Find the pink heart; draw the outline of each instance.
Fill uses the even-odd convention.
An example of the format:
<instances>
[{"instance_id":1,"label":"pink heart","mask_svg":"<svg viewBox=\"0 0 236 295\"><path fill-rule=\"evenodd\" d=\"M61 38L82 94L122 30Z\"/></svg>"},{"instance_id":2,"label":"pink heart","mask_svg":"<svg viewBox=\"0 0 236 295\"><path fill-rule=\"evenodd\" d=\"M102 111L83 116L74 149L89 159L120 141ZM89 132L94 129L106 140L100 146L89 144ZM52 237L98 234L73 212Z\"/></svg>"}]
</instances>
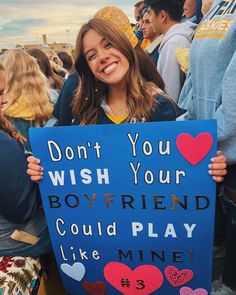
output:
<instances>
[{"instance_id":1,"label":"pink heart","mask_svg":"<svg viewBox=\"0 0 236 295\"><path fill-rule=\"evenodd\" d=\"M182 287L180 290L180 295L208 295L208 294L207 290L206 290L202 288L200 288L193 290L191 288L187 287Z\"/></svg>"},{"instance_id":2,"label":"pink heart","mask_svg":"<svg viewBox=\"0 0 236 295\"><path fill-rule=\"evenodd\" d=\"M174 287L177 287L185 284L191 280L193 280L192 279L194 275L193 271L188 269L180 270L173 266L169 266L165 268L165 275L170 284Z\"/></svg>"},{"instance_id":3,"label":"pink heart","mask_svg":"<svg viewBox=\"0 0 236 295\"><path fill-rule=\"evenodd\" d=\"M123 294L129 295L138 294L147 295L151 293L160 288L163 283L163 276L160 270L156 267L152 265L142 265L136 268L132 271L127 265L117 262L110 262L105 266L104 271L104 275L106 279L112 286L118 290Z\"/></svg>"},{"instance_id":4,"label":"pink heart","mask_svg":"<svg viewBox=\"0 0 236 295\"><path fill-rule=\"evenodd\" d=\"M213 144L213 139L211 134L205 132L200 134L196 137L194 138L189 134L185 133L178 136L176 140L176 145L179 151L184 158L193 165L195 165L199 163L206 156L210 150Z\"/></svg>"}]
</instances>

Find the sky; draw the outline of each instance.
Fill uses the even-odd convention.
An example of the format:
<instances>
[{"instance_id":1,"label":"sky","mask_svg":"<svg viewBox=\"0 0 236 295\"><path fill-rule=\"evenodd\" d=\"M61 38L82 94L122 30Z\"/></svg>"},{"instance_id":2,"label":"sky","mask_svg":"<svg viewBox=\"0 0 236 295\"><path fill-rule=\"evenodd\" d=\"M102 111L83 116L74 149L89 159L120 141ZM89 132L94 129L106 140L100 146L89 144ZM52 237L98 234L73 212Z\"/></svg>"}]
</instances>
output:
<instances>
[{"instance_id":1,"label":"sky","mask_svg":"<svg viewBox=\"0 0 236 295\"><path fill-rule=\"evenodd\" d=\"M13 48L18 44L22 45L27 44L42 44L42 34L47 33L48 43L59 42L75 43L76 36L81 25L91 18L97 10L107 5L111 5L119 7L127 14L131 21L134 21L133 12L133 5L139 0L33 0L0 0L0 49L5 48Z\"/></svg>"}]
</instances>

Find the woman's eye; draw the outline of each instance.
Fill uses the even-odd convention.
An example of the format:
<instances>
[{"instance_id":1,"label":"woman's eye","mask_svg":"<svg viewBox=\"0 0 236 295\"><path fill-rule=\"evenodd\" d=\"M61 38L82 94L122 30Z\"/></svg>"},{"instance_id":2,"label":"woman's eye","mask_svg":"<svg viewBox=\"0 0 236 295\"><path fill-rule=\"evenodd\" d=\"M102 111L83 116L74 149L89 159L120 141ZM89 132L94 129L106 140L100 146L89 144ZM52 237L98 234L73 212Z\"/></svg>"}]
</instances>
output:
<instances>
[{"instance_id":1,"label":"woman's eye","mask_svg":"<svg viewBox=\"0 0 236 295\"><path fill-rule=\"evenodd\" d=\"M105 48L109 49L110 48L112 47L112 44L108 42L106 43L105 44Z\"/></svg>"},{"instance_id":2,"label":"woman's eye","mask_svg":"<svg viewBox=\"0 0 236 295\"><path fill-rule=\"evenodd\" d=\"M89 61L93 60L96 56L95 52L94 54L92 54L87 56L87 60Z\"/></svg>"}]
</instances>

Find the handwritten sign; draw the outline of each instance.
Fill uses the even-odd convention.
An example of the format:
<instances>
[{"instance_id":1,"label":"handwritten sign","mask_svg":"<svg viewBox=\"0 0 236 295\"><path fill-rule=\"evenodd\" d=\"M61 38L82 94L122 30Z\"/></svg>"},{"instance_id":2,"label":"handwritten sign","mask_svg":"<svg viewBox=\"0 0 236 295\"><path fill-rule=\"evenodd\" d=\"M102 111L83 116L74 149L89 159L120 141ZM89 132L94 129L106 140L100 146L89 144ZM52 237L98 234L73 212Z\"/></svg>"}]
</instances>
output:
<instances>
[{"instance_id":1,"label":"handwritten sign","mask_svg":"<svg viewBox=\"0 0 236 295\"><path fill-rule=\"evenodd\" d=\"M110 294L152 294L171 295L210 294L215 200L215 184L208 172L209 159L216 155L216 121L189 121L187 122L176 122L90 126L84 126L30 129L30 135L34 154L41 159L41 164L45 168L43 180L39 182L54 251L65 287L69 294L91 294L95 295Z\"/></svg>"}]
</instances>

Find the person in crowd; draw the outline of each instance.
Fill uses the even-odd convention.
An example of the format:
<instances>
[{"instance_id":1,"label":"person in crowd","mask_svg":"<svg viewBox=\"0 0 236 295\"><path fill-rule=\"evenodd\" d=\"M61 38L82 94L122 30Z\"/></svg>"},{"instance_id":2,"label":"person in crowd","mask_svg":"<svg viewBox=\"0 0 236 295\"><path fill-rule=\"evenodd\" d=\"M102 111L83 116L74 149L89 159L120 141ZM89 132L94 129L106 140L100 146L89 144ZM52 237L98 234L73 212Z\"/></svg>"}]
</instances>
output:
<instances>
[{"instance_id":1,"label":"person in crowd","mask_svg":"<svg viewBox=\"0 0 236 295\"><path fill-rule=\"evenodd\" d=\"M0 66L0 144L1 148L0 159L0 235L0 256L38 256L47 253L50 249L50 242L43 210L41 204L40 194L38 187L28 176L26 172L27 168L27 162L25 157L23 144L25 140L23 136L12 126L11 122L4 117L3 110L3 105L7 103L7 96L4 95L5 83L6 79L5 75L5 71L1 63Z\"/></svg>"},{"instance_id":2,"label":"person in crowd","mask_svg":"<svg viewBox=\"0 0 236 295\"><path fill-rule=\"evenodd\" d=\"M176 50L178 47L185 48L189 47L191 43L196 25L192 23L188 22L181 23L183 11L183 1L169 0L144 0L148 8L149 16L150 21L155 31L160 34L165 34L159 48L159 56L157 65L157 69L165 83L165 92L177 102L185 78L185 74L182 72L181 68L176 59Z\"/></svg>"},{"instance_id":3,"label":"person in crowd","mask_svg":"<svg viewBox=\"0 0 236 295\"><path fill-rule=\"evenodd\" d=\"M196 0L185 0L183 8L184 12L184 16L188 21L195 22L196 20Z\"/></svg>"},{"instance_id":4,"label":"person in crowd","mask_svg":"<svg viewBox=\"0 0 236 295\"><path fill-rule=\"evenodd\" d=\"M78 80L78 76L74 69L72 72L65 81L59 95L53 111L53 116L58 120L57 124L63 126L67 126L71 125L73 118L71 107L71 104L79 82Z\"/></svg>"},{"instance_id":5,"label":"person in crowd","mask_svg":"<svg viewBox=\"0 0 236 295\"><path fill-rule=\"evenodd\" d=\"M142 12L145 7L144 1L141 1L137 2L134 6L134 16L137 23L137 25L139 28L141 23L142 17Z\"/></svg>"},{"instance_id":6,"label":"person in crowd","mask_svg":"<svg viewBox=\"0 0 236 295\"><path fill-rule=\"evenodd\" d=\"M187 21L193 22L197 24L201 21L202 17L201 8L201 0L185 0L183 8L184 12L184 20Z\"/></svg>"},{"instance_id":7,"label":"person in crowd","mask_svg":"<svg viewBox=\"0 0 236 295\"><path fill-rule=\"evenodd\" d=\"M47 77L50 87L58 93L59 93L61 89L64 82L64 79L60 76L55 73L52 69L48 58L46 54L40 49L36 48L32 48L27 50L27 53L32 56L36 59L41 70L46 77ZM55 94L56 98L57 98L58 94L57 97Z\"/></svg>"},{"instance_id":8,"label":"person in crowd","mask_svg":"<svg viewBox=\"0 0 236 295\"><path fill-rule=\"evenodd\" d=\"M60 58L63 63L63 67L67 72L65 76L65 79L67 79L71 72L73 68L73 60L72 56L67 53L68 52L62 51L57 53L59 58Z\"/></svg>"},{"instance_id":9,"label":"person in crowd","mask_svg":"<svg viewBox=\"0 0 236 295\"><path fill-rule=\"evenodd\" d=\"M8 101L4 109L5 115L10 119L17 130L26 138L25 147L27 151L31 150L29 139L29 128L43 126L46 121L50 118L53 109L53 105L49 102L49 98L51 98L51 92L48 86L46 78L41 71L35 58L34 58L27 53L19 49L11 49L6 55L4 59L4 66L6 70L6 86L5 91Z\"/></svg>"},{"instance_id":10,"label":"person in crowd","mask_svg":"<svg viewBox=\"0 0 236 295\"><path fill-rule=\"evenodd\" d=\"M48 56L49 60L55 63L62 68L63 68L63 63L61 59L60 59L58 55L54 50L49 49L45 51L46 55Z\"/></svg>"},{"instance_id":11,"label":"person in crowd","mask_svg":"<svg viewBox=\"0 0 236 295\"><path fill-rule=\"evenodd\" d=\"M65 79L66 71L63 67L63 63L61 59L59 57L56 52L50 49L46 50L45 51L45 52L48 57L52 68L55 73Z\"/></svg>"},{"instance_id":12,"label":"person in crowd","mask_svg":"<svg viewBox=\"0 0 236 295\"><path fill-rule=\"evenodd\" d=\"M163 35L159 35L159 34L155 32L151 24L149 19L149 15L147 11L147 9L146 8L143 12L142 23L141 27L142 29L144 38L148 40L150 42L145 49L146 53L147 51L150 57L151 57L153 61L155 66L157 66L157 63L159 55L159 47L161 42L163 38Z\"/></svg>"},{"instance_id":13,"label":"person in crowd","mask_svg":"<svg viewBox=\"0 0 236 295\"><path fill-rule=\"evenodd\" d=\"M196 0L185 0L184 3L184 16L190 21L195 21L195 18L192 17L195 17L196 13Z\"/></svg>"},{"instance_id":14,"label":"person in crowd","mask_svg":"<svg viewBox=\"0 0 236 295\"><path fill-rule=\"evenodd\" d=\"M135 30L135 34L140 42L144 41L143 40L143 34L141 26L142 22L142 12L145 7L144 1L138 1L134 6L134 15L136 22Z\"/></svg>"},{"instance_id":15,"label":"person in crowd","mask_svg":"<svg viewBox=\"0 0 236 295\"><path fill-rule=\"evenodd\" d=\"M73 103L74 125L112 124L141 122L162 121L167 121L174 120L185 112L176 105L174 101L165 96L155 84L144 80L140 72L137 55L130 42L122 32L107 21L95 17L82 27L77 38L76 45L76 53L75 68L79 76L80 84ZM210 174L212 174L215 180L221 181L226 172L226 158L220 154L212 160L213 162L210 167ZM43 176L42 174L43 168L39 166L40 161L32 156L28 158L28 173L33 181L39 181Z\"/></svg>"},{"instance_id":16,"label":"person in crowd","mask_svg":"<svg viewBox=\"0 0 236 295\"><path fill-rule=\"evenodd\" d=\"M179 99L179 105L188 110L189 117L193 119L217 119L218 146L228 158L228 173L224 182L223 200L217 199L219 208L223 207L225 214L218 210L216 221L216 237L217 247L223 247L226 242L226 253L223 274L223 282L231 289L236 289L236 186L236 134L235 130L236 122L236 89L234 86L236 78L236 4L234 0L224 1L216 0L210 10L205 16L203 20L197 28L193 42L190 48L190 69ZM224 217L227 219L227 228L222 229ZM218 294L232 294L230 290L223 291Z\"/></svg>"},{"instance_id":17,"label":"person in crowd","mask_svg":"<svg viewBox=\"0 0 236 295\"><path fill-rule=\"evenodd\" d=\"M113 6L106 6L95 13L96 18L106 19L108 21L113 25L117 26L126 36L130 41L137 54L139 62L140 67L140 71L144 79L148 81L152 81L154 83L162 90L164 89L164 83L162 79L156 69L155 66L150 58L143 50L138 42L138 40L133 31L128 18L124 12L118 8ZM78 78L76 72L72 72L64 84L61 92L58 98L53 114L59 121L58 124L63 126L71 124L73 117L71 109L71 103L73 99L74 94L78 85Z\"/></svg>"},{"instance_id":18,"label":"person in crowd","mask_svg":"<svg viewBox=\"0 0 236 295\"><path fill-rule=\"evenodd\" d=\"M188 21L193 22L197 24L200 22L203 16L201 11L202 5L202 1L200 0L185 0L184 5L184 16L183 21ZM182 71L186 74L187 74L189 67L189 47L185 48L180 47L176 49L176 58L180 66Z\"/></svg>"}]
</instances>

